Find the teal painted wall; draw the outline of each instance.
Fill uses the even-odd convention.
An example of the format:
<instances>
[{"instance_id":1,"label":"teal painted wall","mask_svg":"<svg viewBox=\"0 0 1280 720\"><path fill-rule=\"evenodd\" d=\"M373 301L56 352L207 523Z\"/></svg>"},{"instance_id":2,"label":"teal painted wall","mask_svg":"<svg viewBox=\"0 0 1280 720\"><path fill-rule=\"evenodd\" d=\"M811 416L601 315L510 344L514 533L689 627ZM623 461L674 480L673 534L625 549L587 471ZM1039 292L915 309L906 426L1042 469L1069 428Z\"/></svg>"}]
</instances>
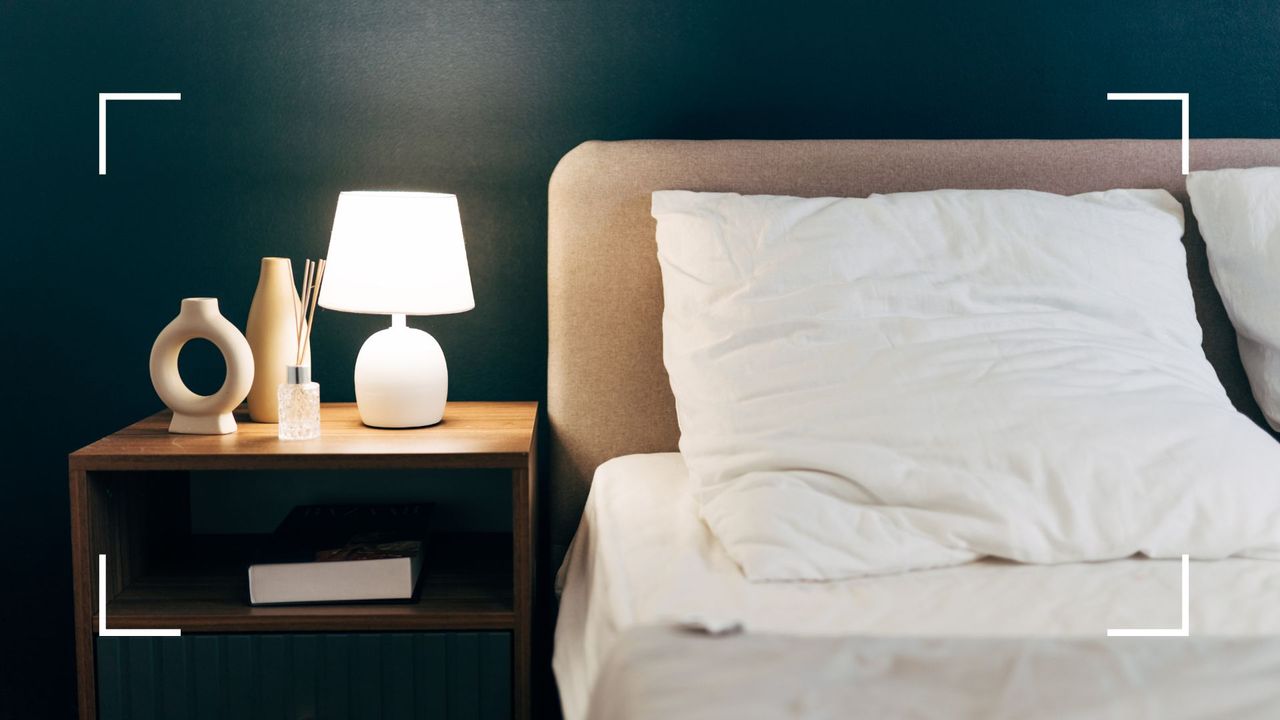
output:
<instances>
[{"instance_id":1,"label":"teal painted wall","mask_svg":"<svg viewBox=\"0 0 1280 720\"><path fill-rule=\"evenodd\" d=\"M541 398L545 392L545 190L556 159L582 140L654 137L1176 137L1176 112L1167 104L1105 103L1106 91L1190 91L1195 136L1275 136L1280 122L1280 11L1273 2L1214 2L981 0L977 2L762 2L731 0L618 2L341 0L130 0L0 0L0 308L4 308L4 469L0 471L0 525L6 562L0 599L7 630L0 649L0 716L68 717L72 706L65 452L158 408L145 371L150 342L187 295L217 295L228 318L244 323L261 255L319 256L324 250L338 191L358 187L446 190L460 196L477 302L473 313L413 321L438 336L451 361L453 398ZM316 375L327 399L351 399L351 366L362 339L382 324L375 318L324 312L315 335ZM96 94L102 91L181 91L181 103L119 104L110 111L109 175L96 176ZM209 351L183 359L199 387L209 387L218 363Z\"/></svg>"}]
</instances>

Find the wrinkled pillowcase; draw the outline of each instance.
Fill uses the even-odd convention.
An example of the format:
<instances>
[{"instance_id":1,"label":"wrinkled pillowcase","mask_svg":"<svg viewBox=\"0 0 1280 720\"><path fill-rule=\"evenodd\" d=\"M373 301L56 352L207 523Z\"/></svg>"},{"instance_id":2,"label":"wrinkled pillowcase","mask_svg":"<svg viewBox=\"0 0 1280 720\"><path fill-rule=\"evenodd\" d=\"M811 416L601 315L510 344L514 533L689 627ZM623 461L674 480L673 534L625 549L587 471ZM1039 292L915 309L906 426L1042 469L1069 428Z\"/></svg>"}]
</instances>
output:
<instances>
[{"instance_id":1,"label":"wrinkled pillowcase","mask_svg":"<svg viewBox=\"0 0 1280 720\"><path fill-rule=\"evenodd\" d=\"M1272 428L1280 430L1280 168L1264 168L1195 171L1188 176L1187 186L1194 212L1207 247L1211 274L1236 332L1242 363L1246 371L1254 397Z\"/></svg>"},{"instance_id":2,"label":"wrinkled pillowcase","mask_svg":"<svg viewBox=\"0 0 1280 720\"><path fill-rule=\"evenodd\" d=\"M1218 558L1236 554L1280 559L1280 445L1232 407L1203 353L1185 266L1181 206L1164 190L1118 190L1065 197L1036 191L950 191L817 199L676 191L655 192L652 204L664 290L664 357L677 405L682 451L697 487L701 515L723 546L752 580L823 580L957 564L987 555L1040 564L1132 556Z\"/></svg>"}]
</instances>

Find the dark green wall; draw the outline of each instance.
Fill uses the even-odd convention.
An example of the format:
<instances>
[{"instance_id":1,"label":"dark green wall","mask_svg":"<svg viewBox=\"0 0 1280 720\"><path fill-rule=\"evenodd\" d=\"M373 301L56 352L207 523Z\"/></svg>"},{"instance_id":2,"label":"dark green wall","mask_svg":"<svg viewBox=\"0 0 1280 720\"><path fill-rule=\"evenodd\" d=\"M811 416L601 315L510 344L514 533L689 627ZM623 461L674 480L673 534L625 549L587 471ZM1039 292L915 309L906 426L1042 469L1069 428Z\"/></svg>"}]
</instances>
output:
<instances>
[{"instance_id":1,"label":"dark green wall","mask_svg":"<svg viewBox=\"0 0 1280 720\"><path fill-rule=\"evenodd\" d=\"M115 0L0 0L0 215L5 419L0 522L4 551L0 653L0 716L63 716L70 711L71 663L65 452L158 408L145 370L150 342L187 295L218 295L227 316L243 324L262 254L321 255L338 191L350 188L413 188L456 192L461 201L477 303L473 313L414 322L438 336L450 358L454 399L541 398L545 393L545 184L558 157L584 139L759 137L1175 137L1178 115L1170 104L1105 103L1106 91L1190 91L1195 136L1274 136L1280 123L1280 11L1275 3L1119 1L836 2L355 2L351 0ZM361 340L381 324L377 318L325 313L315 333L316 373L327 399L351 398L350 369ZM181 91L181 103L118 103L110 110L109 175L96 176L96 94L101 91ZM213 371L208 352L186 363L206 386Z\"/></svg>"}]
</instances>

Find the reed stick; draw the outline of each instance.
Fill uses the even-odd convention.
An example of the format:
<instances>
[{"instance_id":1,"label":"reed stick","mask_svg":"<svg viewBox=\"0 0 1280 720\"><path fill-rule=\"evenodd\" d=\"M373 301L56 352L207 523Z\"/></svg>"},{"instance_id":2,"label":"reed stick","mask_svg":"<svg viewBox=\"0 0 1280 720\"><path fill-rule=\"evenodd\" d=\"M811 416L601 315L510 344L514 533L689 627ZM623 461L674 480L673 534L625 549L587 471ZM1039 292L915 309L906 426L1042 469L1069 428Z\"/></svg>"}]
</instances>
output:
<instances>
[{"instance_id":1,"label":"reed stick","mask_svg":"<svg viewBox=\"0 0 1280 720\"><path fill-rule=\"evenodd\" d=\"M304 265L304 274L301 299L301 312L302 318L296 329L296 348L295 365L301 365L304 357L302 350L303 338L306 320L306 312L308 305L313 269L313 265L311 259L306 259Z\"/></svg>"},{"instance_id":2,"label":"reed stick","mask_svg":"<svg viewBox=\"0 0 1280 720\"><path fill-rule=\"evenodd\" d=\"M300 335L300 317L299 302L291 302L291 307L293 311L295 322L295 336ZM289 268L289 274L291 281L291 289L294 289L294 277L292 266L292 261L290 257L288 260ZM289 299L293 301L294 297Z\"/></svg>"},{"instance_id":3,"label":"reed stick","mask_svg":"<svg viewBox=\"0 0 1280 720\"><path fill-rule=\"evenodd\" d=\"M306 322L305 338L303 342L301 355L305 356L314 322L318 298L325 271L326 260L322 257L314 269L313 287L310 299L310 310Z\"/></svg>"}]
</instances>

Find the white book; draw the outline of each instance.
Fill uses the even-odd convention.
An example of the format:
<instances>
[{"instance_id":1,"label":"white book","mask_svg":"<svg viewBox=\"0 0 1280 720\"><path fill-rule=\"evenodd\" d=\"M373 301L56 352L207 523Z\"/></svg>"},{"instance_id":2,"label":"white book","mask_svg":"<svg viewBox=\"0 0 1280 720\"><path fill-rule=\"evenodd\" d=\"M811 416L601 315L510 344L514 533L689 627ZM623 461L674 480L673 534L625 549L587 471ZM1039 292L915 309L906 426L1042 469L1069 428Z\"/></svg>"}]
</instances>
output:
<instances>
[{"instance_id":1,"label":"white book","mask_svg":"<svg viewBox=\"0 0 1280 720\"><path fill-rule=\"evenodd\" d=\"M413 545L402 556L349 560L329 560L309 562L255 564L248 569L250 600L252 604L267 604L411 599L422 566L422 543L396 543L400 546Z\"/></svg>"},{"instance_id":2,"label":"white book","mask_svg":"<svg viewBox=\"0 0 1280 720\"><path fill-rule=\"evenodd\" d=\"M249 592L251 604L338 602L411 599L422 568L430 503L373 505L316 505L295 507L279 525L257 563L248 568Z\"/></svg>"},{"instance_id":3,"label":"white book","mask_svg":"<svg viewBox=\"0 0 1280 720\"><path fill-rule=\"evenodd\" d=\"M421 543L417 543L417 551L405 557L386 557L376 560L336 560L313 562L274 562L251 566L248 570L248 597L254 605L272 605L284 602L342 602L366 600L407 600L411 597L422 567Z\"/></svg>"}]
</instances>

